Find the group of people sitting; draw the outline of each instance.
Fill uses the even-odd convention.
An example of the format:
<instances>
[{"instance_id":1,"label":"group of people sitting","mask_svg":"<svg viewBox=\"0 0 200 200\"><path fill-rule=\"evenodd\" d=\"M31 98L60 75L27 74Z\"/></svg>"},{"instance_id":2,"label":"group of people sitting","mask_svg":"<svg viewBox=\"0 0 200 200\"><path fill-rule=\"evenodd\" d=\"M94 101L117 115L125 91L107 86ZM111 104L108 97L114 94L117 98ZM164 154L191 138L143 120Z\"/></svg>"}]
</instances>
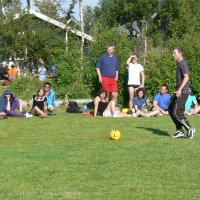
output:
<instances>
[{"instance_id":1,"label":"group of people sitting","mask_svg":"<svg viewBox=\"0 0 200 200\"><path fill-rule=\"evenodd\" d=\"M29 68L24 66L24 67L21 66L17 60L13 59L8 62L4 61L0 64L0 84L6 86L8 85L17 79L18 77L23 76L32 75L37 78L41 81L46 81L47 77L47 73L48 67L44 64L44 60L40 58L37 62L38 69L32 69L32 71L30 74L29 69ZM51 66L50 70L50 74L52 77L52 75L56 76L56 70L55 66Z\"/></svg>"},{"instance_id":2,"label":"group of people sitting","mask_svg":"<svg viewBox=\"0 0 200 200\"><path fill-rule=\"evenodd\" d=\"M37 93L33 95L33 97L31 100L27 101L27 105L31 107L31 109L29 113L23 108L23 105L22 100L14 96L13 92L9 90L4 91L1 97L0 98L0 118L7 118L7 116L20 117L32 117L33 115L38 116L42 118L47 118L49 113L53 111L55 107L55 93L51 88L51 84L48 82L46 82L43 88L38 89Z\"/></svg>"},{"instance_id":3,"label":"group of people sitting","mask_svg":"<svg viewBox=\"0 0 200 200\"><path fill-rule=\"evenodd\" d=\"M94 116L101 115L99 116L108 117L140 117L138 116L148 117L159 116L168 115L168 108L171 100L171 96L168 91L168 87L166 84L162 84L160 90L155 96L152 104L145 92L144 88L138 88L136 91L136 96L134 97L133 104L133 108L131 113L127 112L122 112L117 108L116 103L113 99L109 103L107 96L108 96L107 92L103 89L100 90L96 97L94 101ZM185 114L188 115L195 115L199 113L200 113L200 94L196 97L192 94L192 90L185 105Z\"/></svg>"}]
</instances>

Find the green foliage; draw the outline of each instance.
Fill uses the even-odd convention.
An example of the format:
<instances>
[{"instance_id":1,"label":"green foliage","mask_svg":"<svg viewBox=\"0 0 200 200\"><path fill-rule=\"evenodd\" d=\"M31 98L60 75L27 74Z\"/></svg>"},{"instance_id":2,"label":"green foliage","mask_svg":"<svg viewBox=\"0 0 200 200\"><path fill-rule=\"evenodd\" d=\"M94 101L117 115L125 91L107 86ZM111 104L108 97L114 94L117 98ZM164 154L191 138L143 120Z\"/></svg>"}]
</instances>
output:
<instances>
[{"instance_id":1,"label":"green foliage","mask_svg":"<svg viewBox=\"0 0 200 200\"><path fill-rule=\"evenodd\" d=\"M151 48L153 49L149 50L146 64L145 69L145 90L152 101L156 93L160 91L160 88L163 83L167 84L169 88L169 92L172 94L174 91L175 87L176 67L176 63L172 58L172 53L166 49L162 51Z\"/></svg>"},{"instance_id":2,"label":"green foliage","mask_svg":"<svg viewBox=\"0 0 200 200\"><path fill-rule=\"evenodd\" d=\"M56 49L53 53L50 58L51 62L52 63L57 66L58 72L58 77L55 83L57 94L58 97L62 98L66 95L67 95L72 98L86 98L90 97L90 90L88 86L88 83L84 83L83 78L84 78L83 73L84 75L84 60L81 60L80 47L80 41L70 41L69 45L69 49L68 52L65 50L60 49Z\"/></svg>"},{"instance_id":3,"label":"green foliage","mask_svg":"<svg viewBox=\"0 0 200 200\"><path fill-rule=\"evenodd\" d=\"M176 39L178 38L172 38L168 44L169 48L172 49L175 47L179 47L183 48L184 52L184 56L189 65L190 69L190 85L193 89L194 94L195 93L199 93L200 89L200 78L199 74L200 64L200 45L199 47L200 41L200 33L198 32L194 32L192 33L184 34L184 38L181 40Z\"/></svg>"},{"instance_id":4,"label":"green foliage","mask_svg":"<svg viewBox=\"0 0 200 200\"><path fill-rule=\"evenodd\" d=\"M36 93L39 88L43 86L42 82L39 82L35 77L29 76L31 77L27 76L28 77L24 76L26 77L21 77L19 78L10 85L9 88L17 97L22 99L25 100L31 99L34 94Z\"/></svg>"}]
</instances>

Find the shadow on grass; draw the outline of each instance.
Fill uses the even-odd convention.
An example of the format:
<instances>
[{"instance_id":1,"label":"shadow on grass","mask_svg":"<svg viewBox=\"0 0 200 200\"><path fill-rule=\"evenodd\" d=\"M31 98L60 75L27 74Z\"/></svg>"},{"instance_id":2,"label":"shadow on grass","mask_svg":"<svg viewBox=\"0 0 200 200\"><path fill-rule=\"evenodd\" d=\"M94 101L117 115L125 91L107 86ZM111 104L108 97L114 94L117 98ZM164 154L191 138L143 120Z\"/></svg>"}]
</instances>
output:
<instances>
[{"instance_id":1,"label":"shadow on grass","mask_svg":"<svg viewBox=\"0 0 200 200\"><path fill-rule=\"evenodd\" d=\"M156 128L142 127L137 127L135 128L142 129L152 132L151 133L163 136L169 136L171 135L167 132Z\"/></svg>"}]
</instances>

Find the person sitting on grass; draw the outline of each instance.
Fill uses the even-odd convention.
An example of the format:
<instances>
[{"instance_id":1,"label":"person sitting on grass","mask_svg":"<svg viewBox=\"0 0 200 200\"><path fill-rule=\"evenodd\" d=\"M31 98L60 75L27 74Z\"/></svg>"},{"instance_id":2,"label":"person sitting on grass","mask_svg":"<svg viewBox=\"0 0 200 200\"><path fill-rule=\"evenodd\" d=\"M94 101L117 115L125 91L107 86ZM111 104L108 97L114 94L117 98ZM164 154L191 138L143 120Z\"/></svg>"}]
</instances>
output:
<instances>
[{"instance_id":1,"label":"person sitting on grass","mask_svg":"<svg viewBox=\"0 0 200 200\"><path fill-rule=\"evenodd\" d=\"M117 107L116 106L116 102L113 100L112 99L109 103L107 100L107 96L108 96L107 92L103 89L101 89L98 93L96 97L95 96L94 105L94 116L101 115L99 116L108 117L121 117L126 116L128 117L129 115L121 113ZM131 118L131 115L130 116Z\"/></svg>"},{"instance_id":2,"label":"person sitting on grass","mask_svg":"<svg viewBox=\"0 0 200 200\"><path fill-rule=\"evenodd\" d=\"M198 104L195 96L193 95L191 87L190 89L189 87L190 93L185 104L185 110L184 114L186 115L190 115L195 114L199 111L197 111ZM194 104L194 109L193 107Z\"/></svg>"},{"instance_id":3,"label":"person sitting on grass","mask_svg":"<svg viewBox=\"0 0 200 200\"><path fill-rule=\"evenodd\" d=\"M31 115L25 111L25 110L22 106L22 100L15 97L14 97L13 93L9 90L5 90L1 97L1 104L0 108L1 112L5 113L7 116L20 117L32 117L32 115ZM17 108L19 112L14 111L16 110Z\"/></svg>"},{"instance_id":4,"label":"person sitting on grass","mask_svg":"<svg viewBox=\"0 0 200 200\"><path fill-rule=\"evenodd\" d=\"M37 92L37 94L32 96L34 97L32 99L29 103L29 105L32 105L32 109L31 113L36 116L40 116L42 118L46 118L48 117L47 112L47 98L45 97L45 93L43 88L40 88Z\"/></svg>"},{"instance_id":5,"label":"person sitting on grass","mask_svg":"<svg viewBox=\"0 0 200 200\"><path fill-rule=\"evenodd\" d=\"M56 107L55 104L55 93L51 88L51 84L48 82L47 81L44 85L45 97L46 95L47 101L47 107L49 112L53 112L54 108Z\"/></svg>"},{"instance_id":6,"label":"person sitting on grass","mask_svg":"<svg viewBox=\"0 0 200 200\"><path fill-rule=\"evenodd\" d=\"M140 88L136 91L136 95L137 95L134 99L133 104L135 109L135 113L133 113L133 117L143 116L145 117L148 111L148 108L147 110L146 105L149 106L151 106L151 102L150 101L146 95L144 88Z\"/></svg>"},{"instance_id":7,"label":"person sitting on grass","mask_svg":"<svg viewBox=\"0 0 200 200\"><path fill-rule=\"evenodd\" d=\"M167 115L169 114L168 111L169 104L171 99L171 95L168 92L168 86L166 84L162 84L161 87L160 92L156 94L155 99L154 97L153 107L152 111L146 114L148 116L146 117L158 116Z\"/></svg>"}]
</instances>

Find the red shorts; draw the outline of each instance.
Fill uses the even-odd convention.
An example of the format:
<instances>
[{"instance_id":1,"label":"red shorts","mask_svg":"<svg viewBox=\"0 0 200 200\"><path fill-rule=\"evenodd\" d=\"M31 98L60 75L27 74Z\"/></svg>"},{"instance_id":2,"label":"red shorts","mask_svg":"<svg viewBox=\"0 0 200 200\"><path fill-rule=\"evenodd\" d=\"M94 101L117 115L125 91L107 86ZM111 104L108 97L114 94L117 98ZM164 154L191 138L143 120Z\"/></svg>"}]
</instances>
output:
<instances>
[{"instance_id":1,"label":"red shorts","mask_svg":"<svg viewBox=\"0 0 200 200\"><path fill-rule=\"evenodd\" d=\"M102 77L102 86L105 91L109 93L113 93L111 92L116 93L117 93L118 89L117 87L117 83L115 79L116 78L111 78L103 76Z\"/></svg>"}]
</instances>

